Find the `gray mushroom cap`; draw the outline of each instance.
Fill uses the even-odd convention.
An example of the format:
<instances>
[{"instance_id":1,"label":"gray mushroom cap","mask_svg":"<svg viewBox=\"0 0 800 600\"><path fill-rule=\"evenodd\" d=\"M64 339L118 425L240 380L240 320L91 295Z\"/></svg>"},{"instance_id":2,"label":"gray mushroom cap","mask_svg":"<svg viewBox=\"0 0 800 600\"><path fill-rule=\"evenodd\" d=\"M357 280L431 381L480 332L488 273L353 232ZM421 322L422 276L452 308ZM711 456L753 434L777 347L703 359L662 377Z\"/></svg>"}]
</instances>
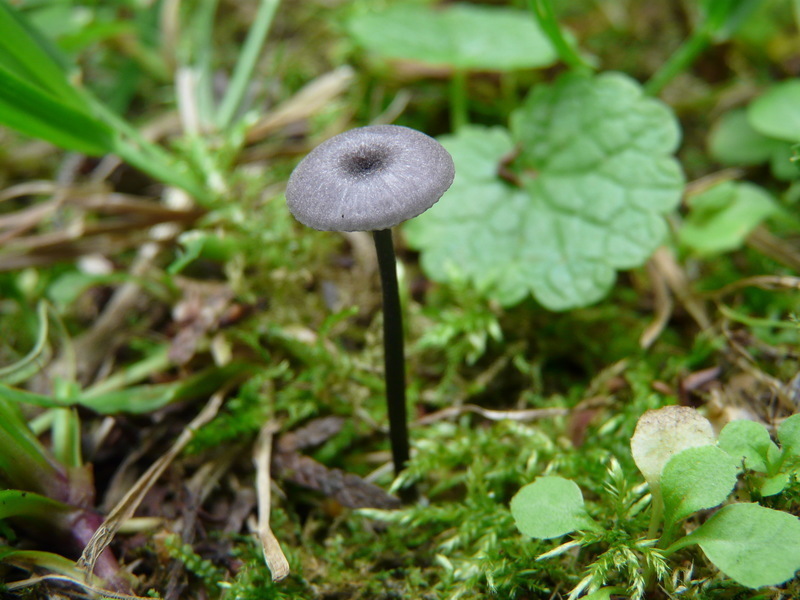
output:
<instances>
[{"instance_id":1,"label":"gray mushroom cap","mask_svg":"<svg viewBox=\"0 0 800 600\"><path fill-rule=\"evenodd\" d=\"M452 157L436 140L418 131L406 127L391 125L376 125L353 129L327 140L310 152L295 169L289 178L286 194L288 208L298 221L315 229L329 231L367 231L387 229L422 213L435 204L453 182L455 171Z\"/></svg>"}]
</instances>

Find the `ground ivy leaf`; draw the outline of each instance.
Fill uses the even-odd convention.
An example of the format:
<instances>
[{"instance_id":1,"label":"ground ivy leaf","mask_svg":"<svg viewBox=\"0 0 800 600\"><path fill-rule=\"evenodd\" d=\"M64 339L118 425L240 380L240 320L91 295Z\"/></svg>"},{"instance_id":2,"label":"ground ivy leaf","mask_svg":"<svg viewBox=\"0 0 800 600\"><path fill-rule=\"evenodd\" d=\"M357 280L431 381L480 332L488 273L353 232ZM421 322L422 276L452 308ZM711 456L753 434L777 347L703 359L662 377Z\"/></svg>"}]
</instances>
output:
<instances>
[{"instance_id":1,"label":"ground ivy leaf","mask_svg":"<svg viewBox=\"0 0 800 600\"><path fill-rule=\"evenodd\" d=\"M436 10L429 7L400 5L378 12L370 12L356 15L349 23L350 32L362 46L387 58L409 59L432 64L443 64L462 69L487 70L504 70L541 67L554 63L557 56L548 39L528 12L514 9L466 4L456 4Z\"/></svg>"},{"instance_id":2,"label":"ground ivy leaf","mask_svg":"<svg viewBox=\"0 0 800 600\"><path fill-rule=\"evenodd\" d=\"M404 228L409 244L422 250L421 263L428 276L439 282L463 275L506 306L522 300L528 293L527 280L540 265L539 261L525 261L518 242L509 244L509 240L523 240L526 229L521 217L525 215L528 199L523 191L513 187L497 177L497 166L503 157L513 151L513 142L505 128L464 127L457 136L445 136L439 139L453 157L457 167L454 183L441 201L418 218L408 222Z\"/></svg>"},{"instance_id":3,"label":"ground ivy leaf","mask_svg":"<svg viewBox=\"0 0 800 600\"><path fill-rule=\"evenodd\" d=\"M524 534L541 539L549 539L561 536L579 529L589 529L597 527L586 513L580 488L572 481L556 476L544 476L521 488L511 500L510 509L518 529Z\"/></svg>"},{"instance_id":4,"label":"ground ivy leaf","mask_svg":"<svg viewBox=\"0 0 800 600\"><path fill-rule=\"evenodd\" d=\"M691 534L679 540L668 549L668 554L691 544L699 544L706 555L723 573L740 584L752 588L780 584L792 578L800 566L800 520L791 514L766 508L752 503L738 503L724 507Z\"/></svg>"},{"instance_id":5,"label":"ground ivy leaf","mask_svg":"<svg viewBox=\"0 0 800 600\"><path fill-rule=\"evenodd\" d=\"M669 524L673 524L697 511L714 507L725 501L737 482L737 462L723 450L715 446L708 445L686 449L673 456L664 467L661 478L661 484L665 521Z\"/></svg>"},{"instance_id":6,"label":"ground ivy leaf","mask_svg":"<svg viewBox=\"0 0 800 600\"><path fill-rule=\"evenodd\" d=\"M680 198L684 180L677 162L670 155L678 144L678 124L664 104L643 95L638 83L620 74L607 74L594 77L567 75L551 86L537 86L511 120L511 135L501 129L468 128L440 140L455 158L457 176L452 188L438 204L408 225L409 242L422 251L422 266L433 280L446 281L455 273L468 278L504 305L512 305L532 293L541 304L555 311L588 305L601 299L611 289L617 269L632 268L643 263L664 238L666 227L661 214L675 208ZM504 179L498 175L506 165L513 171Z\"/></svg>"}]
</instances>

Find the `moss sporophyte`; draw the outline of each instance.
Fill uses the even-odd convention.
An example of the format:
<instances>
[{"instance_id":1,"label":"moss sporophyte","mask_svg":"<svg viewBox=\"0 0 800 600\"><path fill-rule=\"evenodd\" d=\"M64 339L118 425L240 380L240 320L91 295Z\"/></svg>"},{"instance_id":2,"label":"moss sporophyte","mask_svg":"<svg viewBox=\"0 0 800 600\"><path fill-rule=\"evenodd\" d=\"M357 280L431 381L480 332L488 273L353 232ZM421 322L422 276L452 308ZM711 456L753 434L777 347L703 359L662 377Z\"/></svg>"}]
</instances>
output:
<instances>
[{"instance_id":1,"label":"moss sporophyte","mask_svg":"<svg viewBox=\"0 0 800 600\"><path fill-rule=\"evenodd\" d=\"M393 463L398 474L410 458L406 411L403 330L391 228L424 212L437 202L454 181L455 169L451 156L436 140L416 130L396 125L377 125L353 129L327 140L307 155L291 174L286 190L287 206L296 219L307 226L324 231L371 231L375 242L382 287L384 319L384 351L386 390Z\"/></svg>"}]
</instances>

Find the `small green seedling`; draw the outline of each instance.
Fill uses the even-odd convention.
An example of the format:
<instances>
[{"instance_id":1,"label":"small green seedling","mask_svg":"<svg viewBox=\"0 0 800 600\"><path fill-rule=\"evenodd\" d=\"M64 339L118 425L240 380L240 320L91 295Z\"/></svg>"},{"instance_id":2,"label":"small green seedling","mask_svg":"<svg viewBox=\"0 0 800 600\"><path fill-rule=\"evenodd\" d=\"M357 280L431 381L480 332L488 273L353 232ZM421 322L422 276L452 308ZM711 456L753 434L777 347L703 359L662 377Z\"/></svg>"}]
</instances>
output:
<instances>
[{"instance_id":1,"label":"small green seedling","mask_svg":"<svg viewBox=\"0 0 800 600\"><path fill-rule=\"evenodd\" d=\"M793 158L793 146L800 142L800 79L791 79L772 86L745 107L737 108L727 112L714 124L708 139L709 152L714 159L726 166L750 166L768 163L775 178L787 181L800 179L800 168Z\"/></svg>"},{"instance_id":2,"label":"small green seedling","mask_svg":"<svg viewBox=\"0 0 800 600\"><path fill-rule=\"evenodd\" d=\"M678 233L681 246L700 256L712 256L738 249L743 246L749 234L765 219L780 212L779 205L768 191L752 183L726 181L687 199L690 210Z\"/></svg>"},{"instance_id":3,"label":"small green seedling","mask_svg":"<svg viewBox=\"0 0 800 600\"><path fill-rule=\"evenodd\" d=\"M668 586L669 558L677 552L695 544L720 571L742 586L753 588L783 584L800 569L800 519L791 514L762 506L758 501L781 493L797 478L800 471L800 414L787 418L776 432L780 447L774 443L764 425L749 421L730 422L716 439L711 423L692 408L671 406L643 414L631 442L632 455L649 488L649 496L631 497L613 523L600 522L589 515L577 484L557 476L541 477L521 489L511 501L511 511L520 532L544 540L572 533L575 538L538 558L553 558L573 548L604 542L608 548L589 568L586 577L571 591L570 599L584 594L626 593L640 599L657 580ZM693 514L725 504L686 536L684 524ZM627 588L603 587L615 568L628 576ZM731 501L730 496L741 474L748 474L750 485L738 499L751 501ZM606 489L616 490L622 477L618 464L613 460ZM649 504L650 529L635 531L636 516ZM623 569L620 564L643 562L642 569Z\"/></svg>"}]
</instances>

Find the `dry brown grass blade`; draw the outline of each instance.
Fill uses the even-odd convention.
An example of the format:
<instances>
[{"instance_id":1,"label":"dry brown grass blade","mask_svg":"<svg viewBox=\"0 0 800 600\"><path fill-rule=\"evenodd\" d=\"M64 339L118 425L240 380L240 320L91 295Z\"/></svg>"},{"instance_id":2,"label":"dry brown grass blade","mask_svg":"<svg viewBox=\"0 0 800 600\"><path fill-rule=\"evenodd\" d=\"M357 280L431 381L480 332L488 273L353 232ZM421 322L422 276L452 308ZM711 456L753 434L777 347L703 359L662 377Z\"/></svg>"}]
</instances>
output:
<instances>
[{"instance_id":1,"label":"dry brown grass blade","mask_svg":"<svg viewBox=\"0 0 800 600\"><path fill-rule=\"evenodd\" d=\"M777 237L771 233L763 226L759 226L746 238L747 245L778 262L790 268L796 272L800 272L800 251L789 243Z\"/></svg>"},{"instance_id":2,"label":"dry brown grass blade","mask_svg":"<svg viewBox=\"0 0 800 600\"><path fill-rule=\"evenodd\" d=\"M77 367L77 378L83 383L89 383L94 377L99 367L114 351L130 333L130 329L122 326L133 313L139 312L142 306L149 302L149 296L144 293L137 279L144 277L152 267L153 263L161 248L157 242L149 242L142 245L133 264L129 270L131 281L126 282L117 288L98 319L94 323L92 328L80 335L74 342L75 353L80 358ZM56 364L49 370L58 375L62 365Z\"/></svg>"},{"instance_id":3,"label":"dry brown grass blade","mask_svg":"<svg viewBox=\"0 0 800 600\"><path fill-rule=\"evenodd\" d=\"M415 421L413 425L426 425L467 413L474 413L493 421L509 420L523 422L569 415L569 409L552 408L513 410L502 411L486 409L476 405L468 404L466 405L449 407L425 416Z\"/></svg>"},{"instance_id":4,"label":"dry brown grass blade","mask_svg":"<svg viewBox=\"0 0 800 600\"><path fill-rule=\"evenodd\" d=\"M716 186L727 181L738 180L745 176L745 170L738 168L727 168L716 171L687 183L684 194L684 199L703 193Z\"/></svg>"},{"instance_id":5,"label":"dry brown grass blade","mask_svg":"<svg viewBox=\"0 0 800 600\"><path fill-rule=\"evenodd\" d=\"M150 297L143 289L138 280L146 277L151 270L156 259L161 250L164 238L177 235L180 230L178 225L170 224L161 224L148 230L149 241L141 244L135 260L129 270L130 280L119 286L105 306L101 315L95 322L92 328L77 338L74 343L76 353L80 359L77 376L80 382L86 384L92 380L100 367L131 332L131 328L123 325L129 320L132 313L141 313L150 304ZM192 211L192 205L187 196L178 190L169 189L165 197L165 202L175 211ZM59 375L64 366L57 362L48 369L48 376ZM120 203L124 196L119 196ZM165 234L164 227L169 228Z\"/></svg>"},{"instance_id":6,"label":"dry brown grass blade","mask_svg":"<svg viewBox=\"0 0 800 600\"><path fill-rule=\"evenodd\" d=\"M53 194L58 188L58 184L52 181L46 180L38 180L26 182L11 186L0 191L0 202L6 201L15 198L32 195L46 195Z\"/></svg>"},{"instance_id":7,"label":"dry brown grass blade","mask_svg":"<svg viewBox=\"0 0 800 600\"><path fill-rule=\"evenodd\" d=\"M712 297L718 299L746 287L757 287L765 290L800 289L800 277L763 275L750 277L745 278L727 285L709 294Z\"/></svg>"},{"instance_id":8,"label":"dry brown grass blade","mask_svg":"<svg viewBox=\"0 0 800 600\"><path fill-rule=\"evenodd\" d=\"M279 581L290 575L290 567L277 539L270 527L271 493L271 460L274 433L278 430L274 423L268 423L262 427L254 451L254 460L256 471L256 485L258 504L258 536L261 542L265 561L272 575L272 581Z\"/></svg>"},{"instance_id":9,"label":"dry brown grass blade","mask_svg":"<svg viewBox=\"0 0 800 600\"><path fill-rule=\"evenodd\" d=\"M791 415L798 409L791 397L790 386L762 370L757 361L740 341L730 327L730 321L724 317L721 328L728 343L729 347L733 352L732 361L743 371L770 390L771 396L775 399L786 414ZM764 406L753 406L754 411L758 414L763 414ZM770 422L774 420L775 415L767 415L765 421Z\"/></svg>"},{"instance_id":10,"label":"dry brown grass blade","mask_svg":"<svg viewBox=\"0 0 800 600\"><path fill-rule=\"evenodd\" d=\"M103 193L84 188L62 188L54 198L0 217L0 244L7 244L0 254L0 272L61 262L92 253L111 254L140 245L149 228L165 223L188 225L205 213L197 208L170 208L156 202L125 194ZM50 216L67 207L75 210L67 222L56 230L24 235L42 224Z\"/></svg>"},{"instance_id":11,"label":"dry brown grass blade","mask_svg":"<svg viewBox=\"0 0 800 600\"><path fill-rule=\"evenodd\" d=\"M664 279L672 292L695 321L701 329L706 329L712 325L705 306L692 289L688 277L680 266L669 248L662 246L656 250L651 259L653 265Z\"/></svg>"},{"instance_id":12,"label":"dry brown grass blade","mask_svg":"<svg viewBox=\"0 0 800 600\"><path fill-rule=\"evenodd\" d=\"M247 143L254 143L262 140L271 134L289 125L307 119L320 111L337 97L346 91L354 78L354 70L348 66L342 66L315 79L301 89L293 96L279 105L256 123L247 134Z\"/></svg>"},{"instance_id":13,"label":"dry brown grass blade","mask_svg":"<svg viewBox=\"0 0 800 600\"><path fill-rule=\"evenodd\" d=\"M227 388L215 393L203 409L187 426L166 454L153 463L110 513L86 546L78 562L78 566L84 569L88 575L93 573L95 562L100 553L110 544L123 522L131 518L146 494L161 476L167 468L191 440L194 435L195 431L213 419L216 415L227 393Z\"/></svg>"},{"instance_id":14,"label":"dry brown grass blade","mask_svg":"<svg viewBox=\"0 0 800 600\"><path fill-rule=\"evenodd\" d=\"M220 321L235 296L229 285L215 282L204 282L181 278L176 279L184 297L173 308L173 317L180 328L170 344L169 357L172 362L178 365L184 365L194 356L202 339L219 327Z\"/></svg>"},{"instance_id":15,"label":"dry brown grass blade","mask_svg":"<svg viewBox=\"0 0 800 600\"><path fill-rule=\"evenodd\" d=\"M653 320L645 329L642 333L639 340L640 347L647 349L656 341L663 331L672 315L673 311L673 304L666 280L661 272L651 260L647 264L647 269L652 283L653 289L655 316Z\"/></svg>"},{"instance_id":16,"label":"dry brown grass blade","mask_svg":"<svg viewBox=\"0 0 800 600\"><path fill-rule=\"evenodd\" d=\"M48 202L40 203L15 212L0 216L0 246L7 244L12 240L24 234L28 231L35 228L46 218L57 210L61 202L53 201Z\"/></svg>"}]
</instances>

